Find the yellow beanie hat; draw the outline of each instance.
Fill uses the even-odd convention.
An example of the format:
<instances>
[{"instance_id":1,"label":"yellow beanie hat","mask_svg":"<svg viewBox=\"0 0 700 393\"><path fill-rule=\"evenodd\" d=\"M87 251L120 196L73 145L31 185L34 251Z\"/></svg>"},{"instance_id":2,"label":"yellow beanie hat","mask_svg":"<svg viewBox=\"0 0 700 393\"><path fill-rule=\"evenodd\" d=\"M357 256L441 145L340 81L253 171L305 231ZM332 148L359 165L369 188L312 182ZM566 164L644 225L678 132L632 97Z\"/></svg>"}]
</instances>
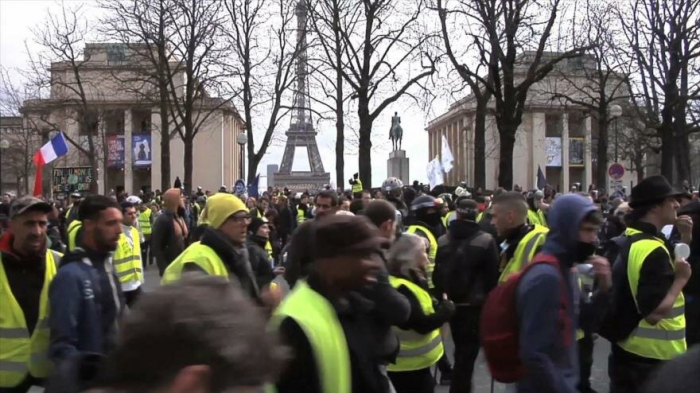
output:
<instances>
[{"instance_id":1,"label":"yellow beanie hat","mask_svg":"<svg viewBox=\"0 0 700 393\"><path fill-rule=\"evenodd\" d=\"M199 222L201 224L205 223L216 230L232 215L238 212L243 211L247 212L249 211L244 202L234 195L226 193L216 193L207 199L205 208L200 217Z\"/></svg>"}]
</instances>

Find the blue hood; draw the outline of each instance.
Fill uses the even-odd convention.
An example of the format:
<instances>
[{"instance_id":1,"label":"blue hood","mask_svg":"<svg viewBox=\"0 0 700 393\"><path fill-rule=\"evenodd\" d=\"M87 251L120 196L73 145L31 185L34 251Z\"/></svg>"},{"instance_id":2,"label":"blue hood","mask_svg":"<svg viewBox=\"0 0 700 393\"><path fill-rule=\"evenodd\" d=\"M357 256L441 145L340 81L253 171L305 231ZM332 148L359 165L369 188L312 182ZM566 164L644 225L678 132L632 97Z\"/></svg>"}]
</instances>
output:
<instances>
[{"instance_id":1,"label":"blue hood","mask_svg":"<svg viewBox=\"0 0 700 393\"><path fill-rule=\"evenodd\" d=\"M568 194L557 198L550 209L547 218L549 228L549 232L542 251L560 257L566 254L574 255L578 245L578 232L582 221L586 215L593 211L597 210L596 206L587 198L577 194Z\"/></svg>"}]
</instances>

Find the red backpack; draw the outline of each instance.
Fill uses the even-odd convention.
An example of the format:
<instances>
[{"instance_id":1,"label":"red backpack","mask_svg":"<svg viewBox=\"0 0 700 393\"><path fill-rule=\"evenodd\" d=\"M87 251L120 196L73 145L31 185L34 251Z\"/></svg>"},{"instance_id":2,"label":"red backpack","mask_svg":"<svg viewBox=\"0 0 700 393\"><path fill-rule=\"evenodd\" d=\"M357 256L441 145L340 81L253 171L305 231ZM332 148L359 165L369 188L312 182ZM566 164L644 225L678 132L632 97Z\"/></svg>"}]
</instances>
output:
<instances>
[{"instance_id":1,"label":"red backpack","mask_svg":"<svg viewBox=\"0 0 700 393\"><path fill-rule=\"evenodd\" d=\"M492 376L496 381L504 383L512 383L521 379L526 372L519 353L519 326L517 304L517 290L520 279L532 266L543 263L550 264L561 272L558 261L554 256L540 253L520 272L510 277L507 281L493 289L489 295L484 305L480 321L480 341ZM561 279L559 323L562 333L562 343L565 348L572 344L571 334L572 328L572 322L567 313L570 306L567 299L565 282L562 275Z\"/></svg>"}]
</instances>

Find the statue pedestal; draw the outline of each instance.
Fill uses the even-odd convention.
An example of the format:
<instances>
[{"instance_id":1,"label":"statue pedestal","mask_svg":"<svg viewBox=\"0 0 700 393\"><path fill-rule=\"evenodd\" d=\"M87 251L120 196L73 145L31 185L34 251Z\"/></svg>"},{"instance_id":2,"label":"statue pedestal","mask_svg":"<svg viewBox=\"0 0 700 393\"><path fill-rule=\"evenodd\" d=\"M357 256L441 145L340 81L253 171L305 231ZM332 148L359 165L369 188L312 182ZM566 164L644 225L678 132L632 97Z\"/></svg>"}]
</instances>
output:
<instances>
[{"instance_id":1,"label":"statue pedestal","mask_svg":"<svg viewBox=\"0 0 700 393\"><path fill-rule=\"evenodd\" d=\"M388 177L395 177L399 179L406 185L410 185L409 164L409 158L406 157L406 152L403 150L398 150L390 153L387 162L387 171Z\"/></svg>"}]
</instances>

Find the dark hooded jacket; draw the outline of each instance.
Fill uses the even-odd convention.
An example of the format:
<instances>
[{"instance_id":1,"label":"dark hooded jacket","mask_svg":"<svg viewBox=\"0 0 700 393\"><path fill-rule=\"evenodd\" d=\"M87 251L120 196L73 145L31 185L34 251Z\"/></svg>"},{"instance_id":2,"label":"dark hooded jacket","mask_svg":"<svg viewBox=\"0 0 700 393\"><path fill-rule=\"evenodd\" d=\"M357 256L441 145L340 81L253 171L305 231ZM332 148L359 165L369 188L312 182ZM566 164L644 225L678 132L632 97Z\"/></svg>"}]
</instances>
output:
<instances>
[{"instance_id":1,"label":"dark hooded jacket","mask_svg":"<svg viewBox=\"0 0 700 393\"><path fill-rule=\"evenodd\" d=\"M517 300L518 315L520 330L520 355L528 373L518 383L518 392L557 393L577 393L578 371L578 364L575 333L578 317L578 304L579 292L570 272L579 254L578 230L584 217L597 208L588 199L574 194L568 194L557 199L550 210L549 223L550 231L541 252L554 256L559 260L560 271L550 265L538 265L527 271L522 277L518 287ZM567 314L571 328L562 333L560 316L562 283L563 276L566 290ZM564 340L570 342L568 346L564 346ZM566 339L563 334L570 335Z\"/></svg>"},{"instance_id":2,"label":"dark hooded jacket","mask_svg":"<svg viewBox=\"0 0 700 393\"><path fill-rule=\"evenodd\" d=\"M498 248L493 237L481 229L480 225L473 221L457 219L450 223L449 232L438 239L438 247L433 281L440 299L445 292L456 304L467 304L473 306L478 306L482 305L488 294L496 285L498 281L499 256ZM462 285L450 285L458 283ZM462 254L463 258L457 256Z\"/></svg>"},{"instance_id":3,"label":"dark hooded jacket","mask_svg":"<svg viewBox=\"0 0 700 393\"><path fill-rule=\"evenodd\" d=\"M78 248L62 257L60 268L50 284L49 292L51 341L49 348L49 357L58 365L62 361L86 353L108 354L114 347L118 322L125 307L125 303L120 284L111 264L111 253L102 253Z\"/></svg>"}]
</instances>

